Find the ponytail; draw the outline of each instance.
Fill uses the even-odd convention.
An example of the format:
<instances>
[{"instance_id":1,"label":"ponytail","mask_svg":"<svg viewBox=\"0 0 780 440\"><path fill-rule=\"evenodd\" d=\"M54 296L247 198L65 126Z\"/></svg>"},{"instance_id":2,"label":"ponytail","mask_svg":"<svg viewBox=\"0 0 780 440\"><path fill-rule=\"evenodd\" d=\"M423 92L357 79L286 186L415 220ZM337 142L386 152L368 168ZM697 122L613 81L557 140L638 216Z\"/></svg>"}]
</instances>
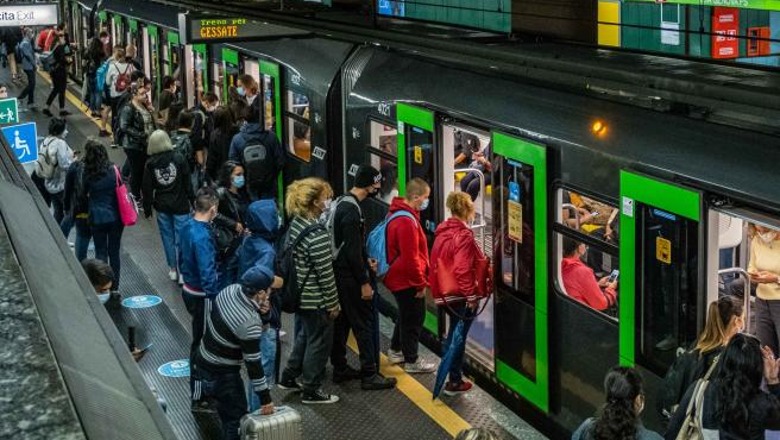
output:
<instances>
[{"instance_id":1,"label":"ponytail","mask_svg":"<svg viewBox=\"0 0 780 440\"><path fill-rule=\"evenodd\" d=\"M637 396L642 394L642 379L638 372L631 368L618 366L611 369L606 376L604 384L607 400L593 426L592 436L594 440L634 440L640 419L634 408L634 403Z\"/></svg>"},{"instance_id":2,"label":"ponytail","mask_svg":"<svg viewBox=\"0 0 780 440\"><path fill-rule=\"evenodd\" d=\"M743 303L738 298L729 295L725 295L709 304L705 327L698 340L695 349L699 351L700 355L707 353L724 345L730 323L734 317L742 316L744 309Z\"/></svg>"}]
</instances>

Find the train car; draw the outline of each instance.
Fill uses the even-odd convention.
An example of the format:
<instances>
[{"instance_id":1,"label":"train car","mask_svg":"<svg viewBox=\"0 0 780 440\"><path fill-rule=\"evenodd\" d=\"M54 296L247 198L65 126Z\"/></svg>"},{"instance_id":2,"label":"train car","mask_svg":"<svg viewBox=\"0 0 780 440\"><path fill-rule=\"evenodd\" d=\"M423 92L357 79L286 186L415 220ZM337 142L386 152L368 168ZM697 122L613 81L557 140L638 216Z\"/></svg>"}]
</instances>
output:
<instances>
[{"instance_id":1,"label":"train car","mask_svg":"<svg viewBox=\"0 0 780 440\"><path fill-rule=\"evenodd\" d=\"M505 401L556 438L572 430L603 403L602 381L606 370L618 363L637 366L646 378L648 410L653 408L661 379L680 349L689 347L704 323L707 304L724 292L727 281L743 280L751 246L745 228L749 222L780 228L779 153L777 137L733 127L713 124L532 84L495 69L457 66L441 56L429 60L419 53L313 37L205 46L179 45L171 15L139 1L122 11L108 0L102 25L110 27L115 41L141 37L142 56L151 76L178 70L188 105L197 103L199 88L214 91L225 100L239 73L250 73L261 83L265 122L280 138L289 155L282 185L302 176L315 175L329 180L338 192L349 188L358 165L371 162L384 176L380 198L369 201L364 211L370 225L383 219L392 196L405 195L405 182L412 177L423 177L432 187L430 207L421 216L430 241L437 225L448 216L443 203L449 191L462 189L474 194L478 213L473 229L482 249L493 259L495 291L484 312L476 319L469 334L467 356L471 374ZM588 303L580 292L567 290L566 265L586 264L598 279L617 277L617 302L599 305ZM447 331L444 316L429 300L425 320L426 337L434 348ZM644 414L646 426L661 430L663 422L654 410ZM588 254L571 257L572 244Z\"/></svg>"}]
</instances>

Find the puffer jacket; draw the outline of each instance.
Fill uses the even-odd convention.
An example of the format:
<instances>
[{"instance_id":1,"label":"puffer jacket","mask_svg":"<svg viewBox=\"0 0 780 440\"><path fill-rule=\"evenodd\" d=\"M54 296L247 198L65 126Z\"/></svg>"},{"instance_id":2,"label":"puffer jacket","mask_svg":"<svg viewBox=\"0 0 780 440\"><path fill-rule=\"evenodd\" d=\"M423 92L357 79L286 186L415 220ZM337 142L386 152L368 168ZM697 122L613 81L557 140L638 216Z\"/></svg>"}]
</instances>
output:
<instances>
[{"instance_id":1,"label":"puffer jacket","mask_svg":"<svg viewBox=\"0 0 780 440\"><path fill-rule=\"evenodd\" d=\"M431 267L429 282L434 300L437 304L443 304L444 299L439 290L437 273L440 263L450 268L459 288L457 294L448 295L448 300L453 299L472 301L478 300L475 269L477 260L484 257L474 238L473 231L461 220L451 217L439 225L435 232L435 240L430 255Z\"/></svg>"},{"instance_id":2,"label":"puffer jacket","mask_svg":"<svg viewBox=\"0 0 780 440\"><path fill-rule=\"evenodd\" d=\"M140 110L130 101L121 108L119 121L120 131L120 143L124 149L128 149L146 151L148 136L145 130L144 120Z\"/></svg>"},{"instance_id":3,"label":"puffer jacket","mask_svg":"<svg viewBox=\"0 0 780 440\"><path fill-rule=\"evenodd\" d=\"M414 216L414 220L406 216L400 216L396 218L387 225L387 256L390 267L383 281L385 285L390 291L395 292L413 288L419 291L425 288L428 283L429 264L427 239L420 222L419 212L408 205L404 198L396 197L392 200L388 216L398 211L403 210L407 211Z\"/></svg>"}]
</instances>

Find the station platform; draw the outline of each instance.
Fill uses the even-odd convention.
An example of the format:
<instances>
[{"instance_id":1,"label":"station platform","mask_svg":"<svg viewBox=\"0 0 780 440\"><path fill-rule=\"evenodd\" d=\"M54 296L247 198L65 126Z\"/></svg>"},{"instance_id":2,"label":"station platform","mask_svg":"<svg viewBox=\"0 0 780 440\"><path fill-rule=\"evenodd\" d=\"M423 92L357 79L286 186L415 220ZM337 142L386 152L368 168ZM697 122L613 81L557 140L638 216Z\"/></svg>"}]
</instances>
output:
<instances>
[{"instance_id":1,"label":"station platform","mask_svg":"<svg viewBox=\"0 0 780 440\"><path fill-rule=\"evenodd\" d=\"M521 418L477 386L466 395L433 400L431 395L435 374L410 376L397 366L390 365L382 354L382 374L399 379L397 389L382 391L361 391L358 382L332 383L330 364L324 389L341 397L337 404L308 406L301 404L299 395L278 389L271 391L275 405L289 405L301 413L304 439L446 439L469 427L486 427L502 439L539 439L546 438ZM190 338L190 317L184 306L178 285L168 279L166 265L156 222L141 217L135 226L126 228L122 237L121 294L123 299L147 295L158 297L163 301L158 303L138 301L136 309L118 303L110 304L106 309L122 335L127 339L129 326L135 327L137 347L151 346L146 354L137 364L147 384L154 388L167 405L167 417L179 439L219 439L217 416L194 416L190 411L187 358ZM98 136L98 120L91 117L79 98L74 83L67 94L68 143L76 151L82 151L87 138ZM39 139L45 135L49 119L39 111L27 110L20 114L21 122L37 122ZM43 109L50 90L50 82L45 74L39 73L35 99L39 109ZM292 315L284 314L283 325L287 334L282 338L282 367L291 349L292 335ZM381 317L381 346L383 354L387 351L393 324L388 318ZM8 70L1 70L0 81L8 86L9 97L18 96L25 85L10 83ZM124 151L108 147L109 157L115 163L121 165L125 159ZM351 338L350 365L359 366L354 343ZM438 361L437 355L421 346L421 356ZM109 138L98 138L109 146Z\"/></svg>"}]
</instances>

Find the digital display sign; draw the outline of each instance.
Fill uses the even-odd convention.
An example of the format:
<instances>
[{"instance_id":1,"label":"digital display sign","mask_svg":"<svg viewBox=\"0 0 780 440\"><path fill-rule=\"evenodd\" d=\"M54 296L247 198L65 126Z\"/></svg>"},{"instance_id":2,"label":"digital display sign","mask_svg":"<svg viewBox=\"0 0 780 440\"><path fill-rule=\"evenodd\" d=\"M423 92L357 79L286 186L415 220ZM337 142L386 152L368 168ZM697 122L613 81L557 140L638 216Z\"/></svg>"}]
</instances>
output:
<instances>
[{"instance_id":1,"label":"digital display sign","mask_svg":"<svg viewBox=\"0 0 780 440\"><path fill-rule=\"evenodd\" d=\"M310 32L264 22L260 22L238 17L220 17L183 14L179 14L179 25L180 35L184 36L183 44L192 44L222 42L230 42L249 41L283 37L305 35Z\"/></svg>"}]
</instances>

